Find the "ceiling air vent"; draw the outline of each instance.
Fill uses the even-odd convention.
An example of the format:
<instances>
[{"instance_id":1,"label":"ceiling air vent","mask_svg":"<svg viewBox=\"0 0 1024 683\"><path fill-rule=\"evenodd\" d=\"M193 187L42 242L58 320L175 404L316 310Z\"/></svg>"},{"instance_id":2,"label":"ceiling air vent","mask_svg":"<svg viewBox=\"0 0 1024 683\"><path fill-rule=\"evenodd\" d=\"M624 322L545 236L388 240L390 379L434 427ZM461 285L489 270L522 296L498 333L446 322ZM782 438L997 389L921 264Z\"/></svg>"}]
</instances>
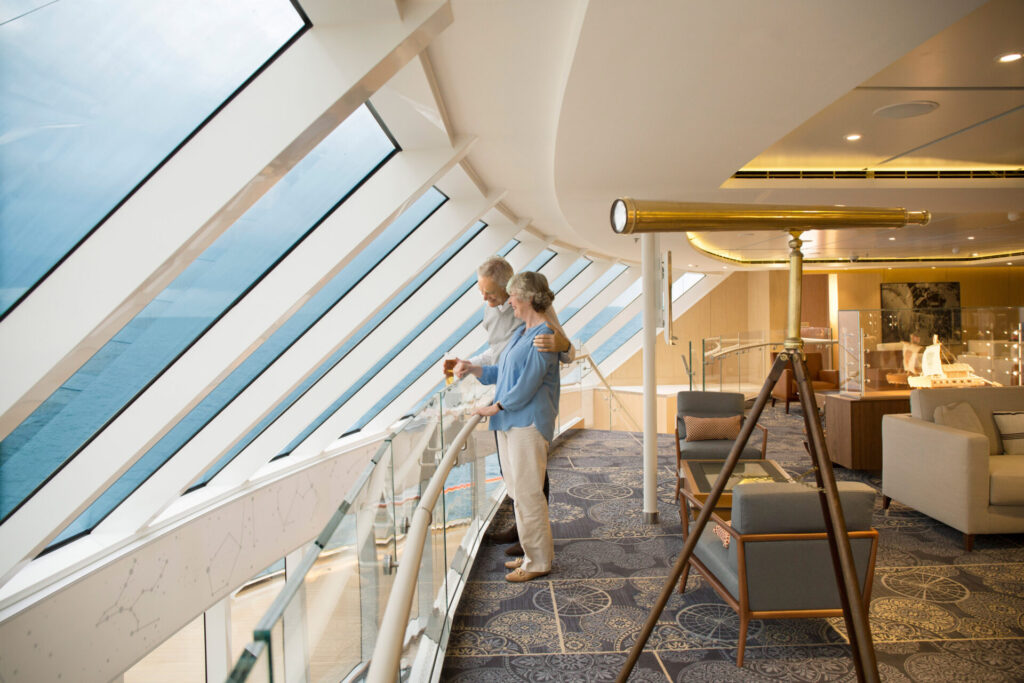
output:
<instances>
[{"instance_id":1,"label":"ceiling air vent","mask_svg":"<svg viewBox=\"0 0 1024 683\"><path fill-rule=\"evenodd\" d=\"M742 170L735 173L732 178L739 180L772 180L793 179L806 180L823 179L827 180L846 179L896 179L905 180L928 179L1017 179L1024 178L1024 169L1004 170L986 169L980 170L950 169L948 170L879 170L875 171L859 170Z\"/></svg>"}]
</instances>

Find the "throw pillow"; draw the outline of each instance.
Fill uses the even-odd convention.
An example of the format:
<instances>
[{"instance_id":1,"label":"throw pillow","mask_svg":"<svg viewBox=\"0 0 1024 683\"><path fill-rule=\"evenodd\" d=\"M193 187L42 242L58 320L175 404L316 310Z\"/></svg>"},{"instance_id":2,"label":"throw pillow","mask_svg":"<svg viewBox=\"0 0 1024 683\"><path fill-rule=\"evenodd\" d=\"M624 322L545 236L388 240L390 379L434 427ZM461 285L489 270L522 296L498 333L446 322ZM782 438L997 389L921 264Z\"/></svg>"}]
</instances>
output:
<instances>
[{"instance_id":1,"label":"throw pillow","mask_svg":"<svg viewBox=\"0 0 1024 683\"><path fill-rule=\"evenodd\" d=\"M717 523L713 521L708 521L712 526L712 531L720 540L724 548L729 548L731 537L728 531ZM725 523L731 527L731 520Z\"/></svg>"},{"instance_id":2,"label":"throw pillow","mask_svg":"<svg viewBox=\"0 0 1024 683\"><path fill-rule=\"evenodd\" d=\"M705 418L690 416L684 416L684 422L686 434L686 441L694 441L728 439L735 439L740 431L742 418L741 414L729 417Z\"/></svg>"},{"instance_id":3,"label":"throw pillow","mask_svg":"<svg viewBox=\"0 0 1024 683\"><path fill-rule=\"evenodd\" d=\"M1003 443L1003 450L1004 454L1024 455L1024 411L993 411L993 417Z\"/></svg>"},{"instance_id":4,"label":"throw pillow","mask_svg":"<svg viewBox=\"0 0 1024 683\"><path fill-rule=\"evenodd\" d=\"M933 414L934 422L937 424L975 433L984 434L984 430L976 413L970 404L966 402L957 402L936 407Z\"/></svg>"}]
</instances>

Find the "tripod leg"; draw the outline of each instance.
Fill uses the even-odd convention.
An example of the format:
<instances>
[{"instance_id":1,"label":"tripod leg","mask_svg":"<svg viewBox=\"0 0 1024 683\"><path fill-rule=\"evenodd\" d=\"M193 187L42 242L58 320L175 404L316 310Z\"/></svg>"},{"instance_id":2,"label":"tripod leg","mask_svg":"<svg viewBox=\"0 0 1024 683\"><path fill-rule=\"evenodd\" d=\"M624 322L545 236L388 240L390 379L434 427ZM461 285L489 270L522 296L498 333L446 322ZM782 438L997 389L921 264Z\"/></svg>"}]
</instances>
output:
<instances>
[{"instance_id":1,"label":"tripod leg","mask_svg":"<svg viewBox=\"0 0 1024 683\"><path fill-rule=\"evenodd\" d=\"M879 676L866 609L863 601L831 462L828 456L821 425L812 388L808 378L806 362L801 353L793 353L793 363L801 405L805 415L811 454L818 482L824 518L848 635L859 681L879 681Z\"/></svg>"},{"instance_id":2,"label":"tripod leg","mask_svg":"<svg viewBox=\"0 0 1024 683\"><path fill-rule=\"evenodd\" d=\"M625 683L673 592L678 580L687 566L696 544L705 528L713 510L718 502L741 454L770 396L771 391L781 375L786 361L781 353L775 360L748 417L745 422L724 463L723 467L702 508L693 528L687 534L684 546L660 595L653 607L616 680L620 683Z\"/></svg>"},{"instance_id":3,"label":"tripod leg","mask_svg":"<svg viewBox=\"0 0 1024 683\"><path fill-rule=\"evenodd\" d=\"M819 495L819 501L826 530L833 527L833 519L824 490L824 480L816 457L817 450L813 436L819 425L816 411L809 410L803 405L805 432L809 439L803 443L812 462ZM859 643L856 635L851 627L852 623L849 619L850 612L848 595L841 570L839 551L833 534L828 533L829 550L842 608L848 634L852 634L849 639L852 658L856 663L860 657ZM859 672L860 667L858 663L858 680L864 681ZM813 421L810 415L816 415ZM814 394L809 394L812 399Z\"/></svg>"}]
</instances>

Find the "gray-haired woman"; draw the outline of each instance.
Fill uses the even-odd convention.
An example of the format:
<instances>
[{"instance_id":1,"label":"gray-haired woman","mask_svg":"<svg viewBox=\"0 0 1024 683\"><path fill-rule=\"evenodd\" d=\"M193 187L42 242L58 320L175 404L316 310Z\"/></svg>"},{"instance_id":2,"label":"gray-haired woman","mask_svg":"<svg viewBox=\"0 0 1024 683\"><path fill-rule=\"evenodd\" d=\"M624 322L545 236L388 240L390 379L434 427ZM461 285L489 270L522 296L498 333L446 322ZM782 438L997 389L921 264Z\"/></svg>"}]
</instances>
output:
<instances>
[{"instance_id":1,"label":"gray-haired woman","mask_svg":"<svg viewBox=\"0 0 1024 683\"><path fill-rule=\"evenodd\" d=\"M516 522L524 555L505 564L512 571L505 578L511 582L521 582L549 574L554 552L546 499L542 490L547 463L548 447L552 439L558 409L560 385L557 353L539 352L532 347L535 335L552 333L543 316L555 298L544 275L527 271L514 275L507 285L515 316L525 323L512 337L501 353L497 366L470 365L469 370L484 383L496 385L494 403L475 412L491 418L489 428L497 433L501 466L507 489L514 502Z\"/></svg>"}]
</instances>

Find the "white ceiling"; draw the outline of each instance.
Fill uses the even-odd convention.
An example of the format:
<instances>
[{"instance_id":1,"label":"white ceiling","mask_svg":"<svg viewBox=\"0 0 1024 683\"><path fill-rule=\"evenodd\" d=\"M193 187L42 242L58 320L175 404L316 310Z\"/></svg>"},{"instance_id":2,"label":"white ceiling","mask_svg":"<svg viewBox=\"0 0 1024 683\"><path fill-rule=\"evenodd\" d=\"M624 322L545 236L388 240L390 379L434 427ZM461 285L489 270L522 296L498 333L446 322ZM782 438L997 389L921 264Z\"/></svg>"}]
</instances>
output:
<instances>
[{"instance_id":1,"label":"white ceiling","mask_svg":"<svg viewBox=\"0 0 1024 683\"><path fill-rule=\"evenodd\" d=\"M849 230L805 235L808 258L945 258L955 263L1024 250L1024 179L732 179L737 170L786 170L1021 169L1024 165L1024 62L998 64L997 55L1024 48L1024 0L782 0L777 2L661 0L452 0L454 22L429 48L428 57L454 135L478 135L467 162L487 188L508 190L503 204L515 219L527 219L539 234L589 250L627 259L640 258L633 237L614 235L608 224L609 206L615 197L688 201L896 206L932 211L932 225L895 231ZM740 261L783 258L787 236L768 233L708 233L698 236L702 243ZM675 251L675 261L720 270L722 264L693 248L683 235L664 235L661 246ZM882 106L918 100L934 101L940 106L926 115L900 120L873 115ZM843 140L852 131L864 135L856 144Z\"/></svg>"}]
</instances>

